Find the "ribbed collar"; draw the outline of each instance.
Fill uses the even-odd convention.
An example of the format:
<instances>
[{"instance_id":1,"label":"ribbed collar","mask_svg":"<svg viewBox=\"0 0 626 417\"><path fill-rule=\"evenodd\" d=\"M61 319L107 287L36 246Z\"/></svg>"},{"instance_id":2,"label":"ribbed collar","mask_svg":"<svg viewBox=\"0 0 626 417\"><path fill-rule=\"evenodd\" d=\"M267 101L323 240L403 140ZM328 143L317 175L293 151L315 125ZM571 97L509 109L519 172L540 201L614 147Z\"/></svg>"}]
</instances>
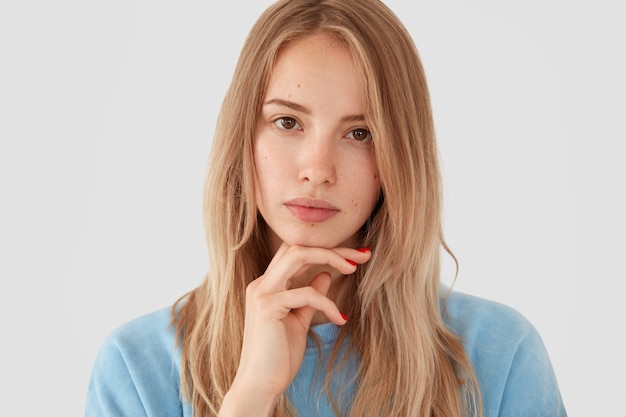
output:
<instances>
[{"instance_id":1,"label":"ribbed collar","mask_svg":"<svg viewBox=\"0 0 626 417\"><path fill-rule=\"evenodd\" d=\"M333 345L339 335L340 327L332 323L325 323L317 325L311 327L310 330L317 335L322 346L327 345ZM313 347L317 346L314 340L309 336L307 339L307 348Z\"/></svg>"}]
</instances>

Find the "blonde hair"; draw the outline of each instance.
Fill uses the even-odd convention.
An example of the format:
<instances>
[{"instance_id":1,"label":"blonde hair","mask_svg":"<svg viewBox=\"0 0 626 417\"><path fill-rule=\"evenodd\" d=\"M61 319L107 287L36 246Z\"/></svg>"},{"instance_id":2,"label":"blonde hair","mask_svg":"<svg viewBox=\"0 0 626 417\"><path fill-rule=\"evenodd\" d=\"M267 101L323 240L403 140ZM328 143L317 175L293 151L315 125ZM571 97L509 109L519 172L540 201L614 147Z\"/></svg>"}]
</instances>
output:
<instances>
[{"instance_id":1,"label":"blonde hair","mask_svg":"<svg viewBox=\"0 0 626 417\"><path fill-rule=\"evenodd\" d=\"M277 2L262 15L252 29L242 51L219 116L206 180L204 214L210 264L205 282L174 306L174 321L182 341L182 392L189 397L196 417L216 416L236 372L242 347L246 285L263 273L271 258L265 238L267 226L256 209L252 145L262 102L277 54L286 43L322 31L341 41L351 52L362 79L365 117L374 137L374 150L382 187L380 201L362 231L363 245L372 247L372 259L355 273L348 323L342 328L337 346L348 337L349 351L359 354L358 385L349 416L416 416L457 417L482 414L478 384L461 342L445 325L440 308L440 251L447 248L442 236L442 202L438 159L428 89L418 53L406 29L386 6L375 0L294 0ZM277 417L296 415L284 395L272 414ZM337 347L329 365L329 379L342 363ZM328 378L325 385L339 415L338 400L330 394Z\"/></svg>"}]
</instances>

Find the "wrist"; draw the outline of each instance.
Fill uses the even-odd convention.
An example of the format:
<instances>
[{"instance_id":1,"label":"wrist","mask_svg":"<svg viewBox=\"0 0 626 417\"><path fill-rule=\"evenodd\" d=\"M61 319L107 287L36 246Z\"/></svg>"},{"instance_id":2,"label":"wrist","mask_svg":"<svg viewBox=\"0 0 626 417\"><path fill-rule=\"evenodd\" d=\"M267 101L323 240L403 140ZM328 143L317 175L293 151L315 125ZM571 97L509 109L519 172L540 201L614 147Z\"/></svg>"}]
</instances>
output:
<instances>
[{"instance_id":1,"label":"wrist","mask_svg":"<svg viewBox=\"0 0 626 417\"><path fill-rule=\"evenodd\" d=\"M278 400L279 396L268 395L253 388L249 389L233 384L225 396L219 413L219 417L248 417L253 416L258 417L271 415Z\"/></svg>"}]
</instances>

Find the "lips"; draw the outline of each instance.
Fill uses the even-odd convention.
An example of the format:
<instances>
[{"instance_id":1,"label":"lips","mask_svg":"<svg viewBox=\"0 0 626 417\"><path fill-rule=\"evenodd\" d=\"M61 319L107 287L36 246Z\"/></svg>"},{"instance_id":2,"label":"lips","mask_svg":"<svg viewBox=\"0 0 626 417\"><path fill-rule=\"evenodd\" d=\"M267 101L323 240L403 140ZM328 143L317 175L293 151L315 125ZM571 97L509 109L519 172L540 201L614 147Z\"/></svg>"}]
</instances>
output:
<instances>
[{"instance_id":1,"label":"lips","mask_svg":"<svg viewBox=\"0 0 626 417\"><path fill-rule=\"evenodd\" d=\"M339 208L338 208L324 200L305 198L296 198L286 202L285 205L292 215L302 221L319 223L326 221L340 212Z\"/></svg>"}]
</instances>

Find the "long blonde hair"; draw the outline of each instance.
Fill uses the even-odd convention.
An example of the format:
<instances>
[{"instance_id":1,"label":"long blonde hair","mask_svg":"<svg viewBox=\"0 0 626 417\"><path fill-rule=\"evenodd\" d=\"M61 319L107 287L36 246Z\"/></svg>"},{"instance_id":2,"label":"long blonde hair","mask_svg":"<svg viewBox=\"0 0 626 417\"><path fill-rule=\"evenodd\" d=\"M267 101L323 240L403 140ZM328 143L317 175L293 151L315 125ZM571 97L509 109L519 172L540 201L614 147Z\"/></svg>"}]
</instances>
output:
<instances>
[{"instance_id":1,"label":"long blonde hair","mask_svg":"<svg viewBox=\"0 0 626 417\"><path fill-rule=\"evenodd\" d=\"M372 247L372 259L355 273L352 295L347 313L351 320L341 330L339 342L349 339L349 351L359 355L358 385L349 416L400 416L457 417L481 414L480 394L472 368L461 342L445 325L440 308L440 250L445 247L441 227L442 204L439 167L429 95L423 69L410 35L394 14L377 0L288 0L277 2L262 15L252 29L244 46L219 116L207 173L204 203L204 217L210 264L206 279L202 285L181 299L174 308L174 321L182 342L182 392L191 403L196 417L215 416L236 373L242 345L246 286L263 273L271 258L266 241L266 225L256 209L252 144L265 91L278 51L288 42L322 31L335 37L350 50L362 80L365 118L374 136L374 148L382 189L379 204L362 230L363 246ZM284 395L273 413L275 417L295 415ZM329 368L330 376L341 362L337 347Z\"/></svg>"}]
</instances>

